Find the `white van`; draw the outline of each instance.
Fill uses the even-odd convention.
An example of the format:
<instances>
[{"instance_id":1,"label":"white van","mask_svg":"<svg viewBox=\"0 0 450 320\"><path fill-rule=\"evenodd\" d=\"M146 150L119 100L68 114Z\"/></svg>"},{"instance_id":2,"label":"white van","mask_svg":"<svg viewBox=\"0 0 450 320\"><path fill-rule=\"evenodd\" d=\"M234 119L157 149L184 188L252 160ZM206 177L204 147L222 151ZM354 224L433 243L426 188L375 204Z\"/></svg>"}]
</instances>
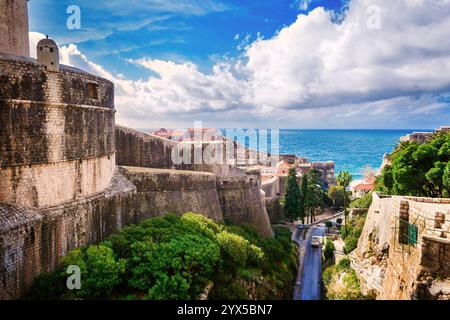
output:
<instances>
[{"instance_id":1,"label":"white van","mask_svg":"<svg viewBox=\"0 0 450 320\"><path fill-rule=\"evenodd\" d=\"M321 237L316 236L312 236L311 241L311 246L316 248L317 247L321 246Z\"/></svg>"}]
</instances>

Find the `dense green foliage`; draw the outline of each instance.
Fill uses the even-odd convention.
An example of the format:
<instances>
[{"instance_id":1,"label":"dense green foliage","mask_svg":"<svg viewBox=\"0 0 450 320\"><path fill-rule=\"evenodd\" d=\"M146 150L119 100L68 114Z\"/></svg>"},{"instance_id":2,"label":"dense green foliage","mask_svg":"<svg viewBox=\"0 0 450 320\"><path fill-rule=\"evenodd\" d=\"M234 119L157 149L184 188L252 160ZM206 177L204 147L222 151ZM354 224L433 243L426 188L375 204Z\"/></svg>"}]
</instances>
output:
<instances>
[{"instance_id":1,"label":"dense green foliage","mask_svg":"<svg viewBox=\"0 0 450 320\"><path fill-rule=\"evenodd\" d=\"M357 216L350 219L346 225L342 226L341 231L340 229L340 234L345 243L344 248L344 252L347 254L351 253L356 248L364 226L365 220L365 216Z\"/></svg>"},{"instance_id":2,"label":"dense green foliage","mask_svg":"<svg viewBox=\"0 0 450 320\"><path fill-rule=\"evenodd\" d=\"M300 188L297 181L296 172L295 168L291 168L289 171L286 182L286 191L284 203L284 212L287 219L292 222L293 221L300 217L301 195Z\"/></svg>"},{"instance_id":3,"label":"dense green foliage","mask_svg":"<svg viewBox=\"0 0 450 320\"><path fill-rule=\"evenodd\" d=\"M350 203L350 208L357 208L366 209L370 208L370 207L372 203L372 192L370 192L363 196L363 197L356 199Z\"/></svg>"},{"instance_id":4,"label":"dense green foliage","mask_svg":"<svg viewBox=\"0 0 450 320\"><path fill-rule=\"evenodd\" d=\"M262 238L252 226L237 227L218 224L203 216L189 213L181 217L171 215L146 220L140 224L127 227L101 244L73 250L64 258L61 270L52 274L43 276L36 281L27 297L45 299L65 298L98 299L196 299L208 288L213 287L209 293L209 299L282 299L290 296L296 272L296 251L291 239L290 230L283 228L274 228L275 238ZM64 272L70 264L79 266L81 271L81 290L68 291L64 286L67 276ZM256 292L251 291L256 283Z\"/></svg>"},{"instance_id":5,"label":"dense green foliage","mask_svg":"<svg viewBox=\"0 0 450 320\"><path fill-rule=\"evenodd\" d=\"M302 200L304 203L304 207L306 219L311 223L315 220L314 216L318 208L323 208L325 195L324 187L321 180L322 173L317 170L312 170L304 175L302 183Z\"/></svg>"},{"instance_id":6,"label":"dense green foliage","mask_svg":"<svg viewBox=\"0 0 450 320\"><path fill-rule=\"evenodd\" d=\"M344 190L342 186L331 186L328 191L327 196L331 199L332 205L335 209L340 209L344 207ZM348 200L348 191L347 193L347 202Z\"/></svg>"},{"instance_id":7,"label":"dense green foliage","mask_svg":"<svg viewBox=\"0 0 450 320\"><path fill-rule=\"evenodd\" d=\"M347 193L347 190L350 184L353 179L352 175L348 172L346 171L342 171L344 172L340 172L337 178L338 185L344 190L344 193ZM347 224L347 207L348 203L347 198L345 195L343 198L343 206L344 210L345 224Z\"/></svg>"},{"instance_id":8,"label":"dense green foliage","mask_svg":"<svg viewBox=\"0 0 450 320\"><path fill-rule=\"evenodd\" d=\"M383 169L382 174L378 181L377 189L387 194L432 197L450 197L450 133L440 133L433 136L427 143L421 144L414 142L401 142L390 156L392 164L387 166Z\"/></svg>"},{"instance_id":9,"label":"dense green foliage","mask_svg":"<svg viewBox=\"0 0 450 320\"><path fill-rule=\"evenodd\" d=\"M334 252L335 248L332 240L328 239L327 238L323 255L324 256L324 260L328 260L333 258L334 256Z\"/></svg>"},{"instance_id":10,"label":"dense green foliage","mask_svg":"<svg viewBox=\"0 0 450 320\"><path fill-rule=\"evenodd\" d=\"M308 175L304 175L302 178L301 183L301 188L300 186L301 192L300 212L300 216L302 223L306 222L304 221L307 214L306 211L306 203L305 198L307 197L308 191L308 187L309 183L308 179Z\"/></svg>"},{"instance_id":11,"label":"dense green foliage","mask_svg":"<svg viewBox=\"0 0 450 320\"><path fill-rule=\"evenodd\" d=\"M322 173L316 170L312 170L302 177L301 186L298 185L295 169L290 169L286 184L286 194L282 202L286 216L291 222L301 218L302 224L305 220L313 222L315 213L318 208L323 208L325 203L326 195L321 179Z\"/></svg>"}]
</instances>

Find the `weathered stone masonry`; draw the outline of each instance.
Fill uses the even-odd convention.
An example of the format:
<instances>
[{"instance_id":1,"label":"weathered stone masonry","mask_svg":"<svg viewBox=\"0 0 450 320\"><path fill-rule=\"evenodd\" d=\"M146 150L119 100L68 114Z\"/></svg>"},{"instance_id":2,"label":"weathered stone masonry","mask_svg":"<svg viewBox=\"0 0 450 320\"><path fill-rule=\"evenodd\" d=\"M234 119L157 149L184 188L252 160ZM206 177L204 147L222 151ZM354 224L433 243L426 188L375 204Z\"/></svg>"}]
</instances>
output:
<instances>
[{"instance_id":1,"label":"weathered stone masonry","mask_svg":"<svg viewBox=\"0 0 450 320\"><path fill-rule=\"evenodd\" d=\"M362 288L364 293L372 292L376 294L378 299L433 299L450 298L450 235L450 199L440 199L391 196L380 196L375 193L357 249L352 254L352 265L361 281ZM408 225L417 227L417 238L414 233L408 232Z\"/></svg>"},{"instance_id":2,"label":"weathered stone masonry","mask_svg":"<svg viewBox=\"0 0 450 320\"><path fill-rule=\"evenodd\" d=\"M62 66L62 72L49 72L42 64L26 59L0 55L0 176L3 182L0 186L0 202L20 204L31 207L40 207L58 204L95 194L105 189L110 183L115 167L115 152L113 83L74 69ZM95 82L98 87L100 99L90 99L87 93L88 84Z\"/></svg>"}]
</instances>

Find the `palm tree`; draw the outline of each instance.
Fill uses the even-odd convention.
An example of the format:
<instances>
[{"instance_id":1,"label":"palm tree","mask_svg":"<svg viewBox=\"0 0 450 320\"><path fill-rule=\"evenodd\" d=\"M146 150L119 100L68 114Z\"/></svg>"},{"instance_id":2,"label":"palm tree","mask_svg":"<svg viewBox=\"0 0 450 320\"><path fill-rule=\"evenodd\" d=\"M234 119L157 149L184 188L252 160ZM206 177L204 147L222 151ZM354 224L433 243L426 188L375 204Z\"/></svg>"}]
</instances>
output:
<instances>
[{"instance_id":1,"label":"palm tree","mask_svg":"<svg viewBox=\"0 0 450 320\"><path fill-rule=\"evenodd\" d=\"M344 225L347 226L347 189L353 179L352 175L347 171L342 171L344 172L340 172L337 178L338 185L342 187L344 190L344 216L345 220Z\"/></svg>"}]
</instances>

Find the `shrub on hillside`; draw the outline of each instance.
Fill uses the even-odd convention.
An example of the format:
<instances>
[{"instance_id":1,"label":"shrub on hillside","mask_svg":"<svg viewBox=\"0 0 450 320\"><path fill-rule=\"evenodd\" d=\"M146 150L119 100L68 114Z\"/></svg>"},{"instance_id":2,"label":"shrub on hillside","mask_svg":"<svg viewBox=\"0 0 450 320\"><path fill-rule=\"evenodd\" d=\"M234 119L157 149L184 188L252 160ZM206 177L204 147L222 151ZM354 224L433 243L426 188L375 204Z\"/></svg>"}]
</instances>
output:
<instances>
[{"instance_id":1,"label":"shrub on hillside","mask_svg":"<svg viewBox=\"0 0 450 320\"><path fill-rule=\"evenodd\" d=\"M327 260L332 259L334 256L334 252L335 248L333 242L329 239L328 238L325 245L324 254L324 259Z\"/></svg>"},{"instance_id":2,"label":"shrub on hillside","mask_svg":"<svg viewBox=\"0 0 450 320\"><path fill-rule=\"evenodd\" d=\"M44 276L36 281L30 296L42 299L46 297L59 298L63 297L70 298L75 296L88 299L103 298L132 299L142 298L151 299L197 299L209 283L215 283L209 295L210 299L251 299L250 294L257 283L256 299L278 299L290 297L296 271L296 252L289 229L280 227L275 229L275 238L262 238L253 226L227 226L218 224L204 216L188 213L181 217L173 215L148 219L137 225L126 227L97 246L72 250L64 259L64 270L69 265L76 265L80 266L82 290L68 292L65 286L66 274L61 271Z\"/></svg>"},{"instance_id":3,"label":"shrub on hillside","mask_svg":"<svg viewBox=\"0 0 450 320\"><path fill-rule=\"evenodd\" d=\"M121 278L125 271L125 261L121 259L116 260L112 249L104 245L95 245L93 246L89 246L86 250L78 249L73 250L66 256L63 259L64 270L66 270L68 266L79 266L81 273L81 289L74 292L82 298L96 298L108 296L112 291L120 282Z\"/></svg>"},{"instance_id":4,"label":"shrub on hillside","mask_svg":"<svg viewBox=\"0 0 450 320\"><path fill-rule=\"evenodd\" d=\"M351 208L355 208L366 209L370 208L370 207L372 203L372 192L370 192L362 197L354 200L354 201L351 202L350 207Z\"/></svg>"}]
</instances>

